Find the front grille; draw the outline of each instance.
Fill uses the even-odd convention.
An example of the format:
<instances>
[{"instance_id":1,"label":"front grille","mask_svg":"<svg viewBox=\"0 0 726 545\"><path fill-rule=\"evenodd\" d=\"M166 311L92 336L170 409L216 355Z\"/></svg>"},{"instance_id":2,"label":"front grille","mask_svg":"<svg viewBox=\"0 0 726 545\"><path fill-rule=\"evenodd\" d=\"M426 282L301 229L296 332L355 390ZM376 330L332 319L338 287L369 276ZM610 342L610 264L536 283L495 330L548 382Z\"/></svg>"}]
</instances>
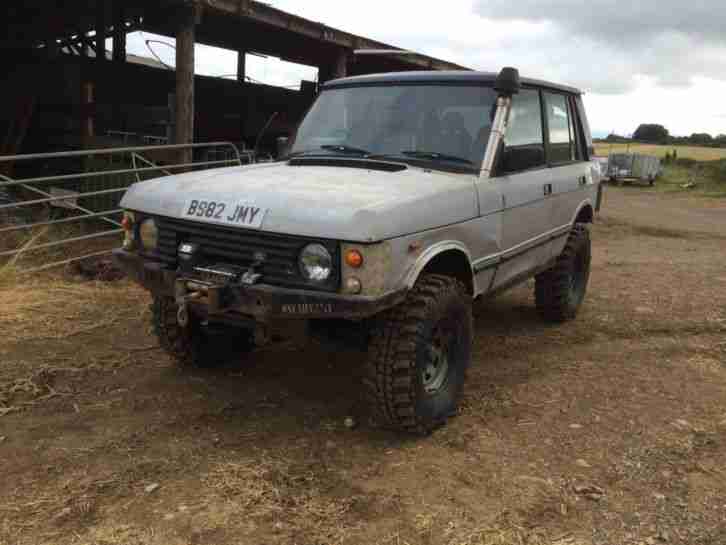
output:
<instances>
[{"instance_id":1,"label":"front grille","mask_svg":"<svg viewBox=\"0 0 726 545\"><path fill-rule=\"evenodd\" d=\"M217 225L165 218L157 218L159 233L159 258L165 263L173 267L177 267L177 253L180 242L197 243L200 247L202 261L207 265L224 264L248 268L254 261L254 253L263 252L266 256L265 263L256 271L262 273L261 283L296 288L314 288L329 291L337 290L339 283L339 274L337 269L329 283L324 285L310 283L301 274L298 267L298 254L308 244L317 242L324 245L332 254L334 263L339 263L339 252L337 244L327 240L313 239L268 233L252 230L222 227Z\"/></svg>"}]
</instances>

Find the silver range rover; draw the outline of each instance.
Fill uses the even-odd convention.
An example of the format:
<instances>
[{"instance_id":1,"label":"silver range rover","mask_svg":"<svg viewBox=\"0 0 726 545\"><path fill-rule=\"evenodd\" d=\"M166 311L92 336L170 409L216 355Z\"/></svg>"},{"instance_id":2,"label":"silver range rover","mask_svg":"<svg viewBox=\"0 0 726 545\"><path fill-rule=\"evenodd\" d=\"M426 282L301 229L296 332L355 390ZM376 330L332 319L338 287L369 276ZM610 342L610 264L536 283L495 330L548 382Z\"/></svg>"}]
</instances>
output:
<instances>
[{"instance_id":1,"label":"silver range rover","mask_svg":"<svg viewBox=\"0 0 726 545\"><path fill-rule=\"evenodd\" d=\"M249 349L270 339L273 331L295 322L332 339L362 338L367 354L363 388L374 419L381 425L409 432L428 433L456 412L471 357L473 300L497 294L534 276L536 306L544 320L559 322L574 318L585 297L591 258L589 228L600 201L600 176L580 91L566 86L519 77L517 69L505 68L499 74L470 72L411 72L355 77L327 82L300 125L287 158L280 162L183 174L133 185L123 199L125 239L115 258L153 297L153 322L162 346L181 364L203 366L215 361L219 329L238 328L233 342Z\"/></svg>"}]
</instances>

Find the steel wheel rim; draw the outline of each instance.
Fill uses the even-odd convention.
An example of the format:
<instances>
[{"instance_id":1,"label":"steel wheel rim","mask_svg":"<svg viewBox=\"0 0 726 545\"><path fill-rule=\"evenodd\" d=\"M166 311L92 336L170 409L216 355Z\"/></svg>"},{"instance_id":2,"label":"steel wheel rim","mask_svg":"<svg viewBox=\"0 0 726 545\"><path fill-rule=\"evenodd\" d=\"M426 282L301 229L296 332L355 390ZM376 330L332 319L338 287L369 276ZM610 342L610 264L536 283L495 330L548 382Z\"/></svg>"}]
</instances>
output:
<instances>
[{"instance_id":1,"label":"steel wheel rim","mask_svg":"<svg viewBox=\"0 0 726 545\"><path fill-rule=\"evenodd\" d=\"M428 348L428 360L422 374L423 387L426 393L431 395L436 393L446 385L450 364L451 342L452 336L444 331L440 324L434 332L431 343Z\"/></svg>"}]
</instances>

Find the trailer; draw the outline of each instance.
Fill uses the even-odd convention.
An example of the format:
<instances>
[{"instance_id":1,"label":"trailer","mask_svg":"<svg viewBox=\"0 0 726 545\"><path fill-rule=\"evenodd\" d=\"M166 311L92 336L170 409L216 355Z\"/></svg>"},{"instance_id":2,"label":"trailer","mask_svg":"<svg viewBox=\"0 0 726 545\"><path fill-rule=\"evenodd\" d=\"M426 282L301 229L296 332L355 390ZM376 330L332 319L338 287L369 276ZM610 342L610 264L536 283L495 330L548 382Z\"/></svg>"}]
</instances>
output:
<instances>
[{"instance_id":1,"label":"trailer","mask_svg":"<svg viewBox=\"0 0 726 545\"><path fill-rule=\"evenodd\" d=\"M617 153L609 155L605 177L615 184L620 183L638 181L644 181L653 186L656 180L662 172L662 167L659 157L641 154Z\"/></svg>"}]
</instances>

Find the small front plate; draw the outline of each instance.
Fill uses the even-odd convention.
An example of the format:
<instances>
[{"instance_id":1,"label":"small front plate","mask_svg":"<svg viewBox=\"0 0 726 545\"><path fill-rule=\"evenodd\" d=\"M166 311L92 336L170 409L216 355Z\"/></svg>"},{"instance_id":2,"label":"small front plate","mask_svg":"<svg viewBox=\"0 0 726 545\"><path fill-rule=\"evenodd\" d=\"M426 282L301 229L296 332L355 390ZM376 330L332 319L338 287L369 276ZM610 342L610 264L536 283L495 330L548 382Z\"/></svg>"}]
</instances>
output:
<instances>
[{"instance_id":1,"label":"small front plate","mask_svg":"<svg viewBox=\"0 0 726 545\"><path fill-rule=\"evenodd\" d=\"M225 225L257 229L261 228L267 210L248 203L232 201L205 199L190 199L185 202L181 212L181 218Z\"/></svg>"}]
</instances>

